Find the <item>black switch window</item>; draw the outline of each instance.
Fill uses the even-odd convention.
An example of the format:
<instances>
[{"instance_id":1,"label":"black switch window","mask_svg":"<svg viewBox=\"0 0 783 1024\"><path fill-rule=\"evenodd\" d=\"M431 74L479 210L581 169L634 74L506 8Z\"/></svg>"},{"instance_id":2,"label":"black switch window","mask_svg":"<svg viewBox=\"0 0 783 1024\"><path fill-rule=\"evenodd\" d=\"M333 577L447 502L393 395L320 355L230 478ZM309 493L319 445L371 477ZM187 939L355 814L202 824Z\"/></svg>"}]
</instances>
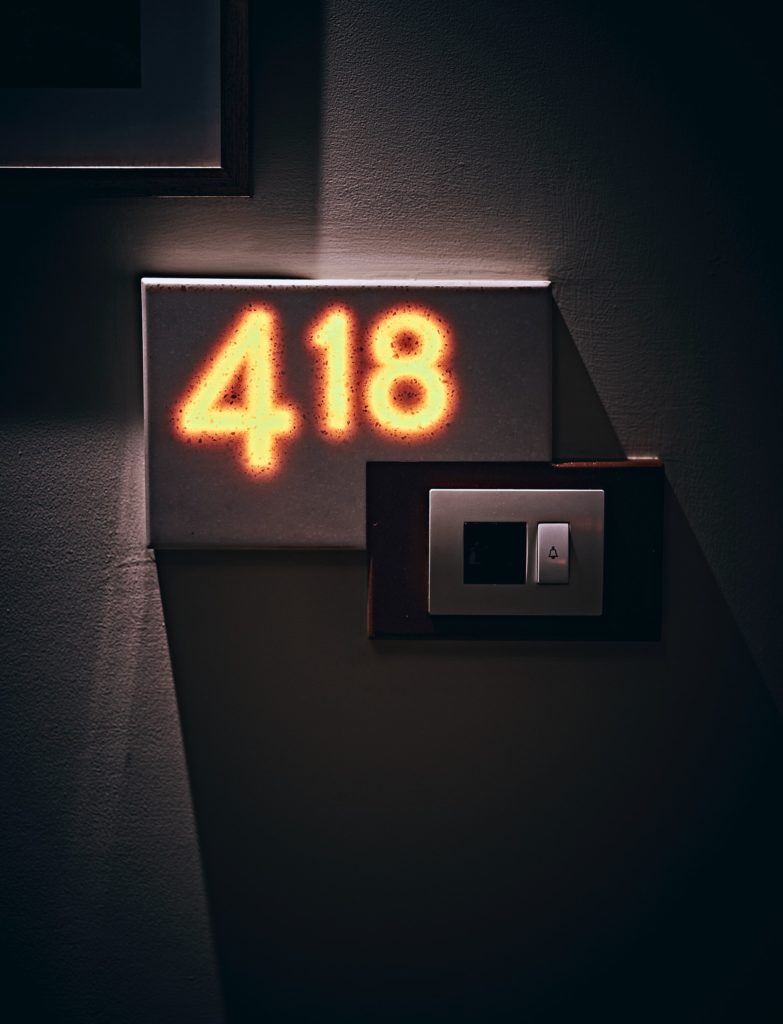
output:
<instances>
[{"instance_id":1,"label":"black switch window","mask_svg":"<svg viewBox=\"0 0 783 1024\"><path fill-rule=\"evenodd\" d=\"M526 566L526 522L464 522L464 584L525 584Z\"/></svg>"}]
</instances>

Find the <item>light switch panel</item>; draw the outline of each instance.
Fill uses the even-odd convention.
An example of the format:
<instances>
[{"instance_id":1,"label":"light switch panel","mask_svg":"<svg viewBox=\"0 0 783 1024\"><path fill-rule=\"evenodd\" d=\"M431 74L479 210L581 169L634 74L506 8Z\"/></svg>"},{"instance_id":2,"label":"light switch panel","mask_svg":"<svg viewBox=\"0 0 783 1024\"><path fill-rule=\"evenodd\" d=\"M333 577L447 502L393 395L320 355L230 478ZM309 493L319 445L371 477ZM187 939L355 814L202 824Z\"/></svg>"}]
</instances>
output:
<instances>
[{"instance_id":1,"label":"light switch panel","mask_svg":"<svg viewBox=\"0 0 783 1024\"><path fill-rule=\"evenodd\" d=\"M369 462L367 468L368 628L370 637L444 640L565 642L600 641L657 641L661 637L665 472L657 458L608 462L528 463L498 462ZM568 582L559 584L539 584L536 558L541 526L568 524Z\"/></svg>"},{"instance_id":2,"label":"light switch panel","mask_svg":"<svg viewBox=\"0 0 783 1024\"><path fill-rule=\"evenodd\" d=\"M603 610L604 490L462 489L431 489L429 493L429 567L428 610L431 615L532 616L599 616ZM526 546L523 554L518 549L520 543Z\"/></svg>"}]
</instances>

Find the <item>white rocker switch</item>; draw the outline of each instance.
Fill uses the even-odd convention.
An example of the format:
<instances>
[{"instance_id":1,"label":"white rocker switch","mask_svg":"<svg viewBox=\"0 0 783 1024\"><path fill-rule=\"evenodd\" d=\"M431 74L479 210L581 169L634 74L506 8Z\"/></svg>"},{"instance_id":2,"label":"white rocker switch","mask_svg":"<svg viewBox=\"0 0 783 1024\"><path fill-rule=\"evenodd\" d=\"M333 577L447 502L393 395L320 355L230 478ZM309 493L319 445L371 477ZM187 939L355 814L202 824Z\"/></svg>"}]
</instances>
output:
<instances>
[{"instance_id":1,"label":"white rocker switch","mask_svg":"<svg viewBox=\"0 0 783 1024\"><path fill-rule=\"evenodd\" d=\"M568 523L538 523L537 540L536 579L538 584L568 584L569 578L570 531Z\"/></svg>"}]
</instances>

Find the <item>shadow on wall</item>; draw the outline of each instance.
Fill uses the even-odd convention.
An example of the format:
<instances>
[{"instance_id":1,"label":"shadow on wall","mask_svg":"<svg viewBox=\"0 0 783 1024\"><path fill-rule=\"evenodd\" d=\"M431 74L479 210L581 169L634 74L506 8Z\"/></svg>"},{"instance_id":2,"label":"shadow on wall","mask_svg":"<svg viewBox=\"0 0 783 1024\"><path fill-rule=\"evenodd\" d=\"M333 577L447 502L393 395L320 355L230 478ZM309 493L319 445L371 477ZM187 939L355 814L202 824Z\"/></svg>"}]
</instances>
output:
<instances>
[{"instance_id":1,"label":"shadow on wall","mask_svg":"<svg viewBox=\"0 0 783 1024\"><path fill-rule=\"evenodd\" d=\"M776 810L783 778L780 722L675 497L667 487L664 631L660 645L541 645L367 640L365 558L359 553L157 552L158 570L229 1021L339 1019L344 1021L457 1020L572 1020L592 1011L609 1021L765 1019L771 1008L783 1011L773 950L782 901L783 828ZM556 343L557 448L559 457L618 456L622 451L562 320Z\"/></svg>"},{"instance_id":2,"label":"shadow on wall","mask_svg":"<svg viewBox=\"0 0 783 1024\"><path fill-rule=\"evenodd\" d=\"M292 275L312 273L317 243L323 18L321 2L268 7L252 26L256 199L190 200L55 200L45 193L23 200L0 194L0 314L0 562L3 602L0 647L0 800L4 816L0 839L0 969L4 1020L49 1022L185 1020L213 1024L220 1018L201 876L153 562L143 548L143 457L139 279L143 273L258 274L268 267ZM135 484L130 495L121 482L129 472Z\"/></svg>"},{"instance_id":3,"label":"shadow on wall","mask_svg":"<svg viewBox=\"0 0 783 1024\"><path fill-rule=\"evenodd\" d=\"M568 1021L592 1010L604 1020L760 1020L783 1010L778 982L776 933L783 906L783 831L778 811L783 772L780 722L671 491L666 508L668 553L663 643L549 649L537 645L371 642L365 637L365 565L359 554L158 552L158 567L224 991L231 1024L269 1016L297 1020L506 1020L511 1013Z\"/></svg>"},{"instance_id":4,"label":"shadow on wall","mask_svg":"<svg viewBox=\"0 0 783 1024\"><path fill-rule=\"evenodd\" d=\"M306 0L295 5L252 5L250 50L252 56L251 111L255 174L253 199L51 199L42 183L40 195L23 199L0 195L0 225L4 237L0 260L0 302L4 365L0 380L0 420L140 419L142 402L142 375L139 282L142 275L266 276L301 276L314 272L319 202L324 15L321 0Z\"/></svg>"},{"instance_id":5,"label":"shadow on wall","mask_svg":"<svg viewBox=\"0 0 783 1024\"><path fill-rule=\"evenodd\" d=\"M555 303L553 307L553 436L552 443L553 461L586 460L603 459L608 460L625 459L625 452L582 360L560 310Z\"/></svg>"}]
</instances>

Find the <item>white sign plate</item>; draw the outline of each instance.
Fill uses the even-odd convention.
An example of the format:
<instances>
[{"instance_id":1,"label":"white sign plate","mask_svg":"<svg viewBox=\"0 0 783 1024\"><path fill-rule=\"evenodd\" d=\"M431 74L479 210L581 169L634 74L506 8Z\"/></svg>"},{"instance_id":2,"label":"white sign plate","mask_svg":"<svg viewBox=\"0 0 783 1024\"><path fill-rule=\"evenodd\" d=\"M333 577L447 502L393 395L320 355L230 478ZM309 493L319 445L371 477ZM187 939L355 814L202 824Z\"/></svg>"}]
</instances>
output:
<instances>
[{"instance_id":1,"label":"white sign plate","mask_svg":"<svg viewBox=\"0 0 783 1024\"><path fill-rule=\"evenodd\" d=\"M147 278L142 280L149 543L154 547L361 548L365 546L365 463L372 460L550 461L551 457L551 389L552 309L548 282L231 280Z\"/></svg>"}]
</instances>

